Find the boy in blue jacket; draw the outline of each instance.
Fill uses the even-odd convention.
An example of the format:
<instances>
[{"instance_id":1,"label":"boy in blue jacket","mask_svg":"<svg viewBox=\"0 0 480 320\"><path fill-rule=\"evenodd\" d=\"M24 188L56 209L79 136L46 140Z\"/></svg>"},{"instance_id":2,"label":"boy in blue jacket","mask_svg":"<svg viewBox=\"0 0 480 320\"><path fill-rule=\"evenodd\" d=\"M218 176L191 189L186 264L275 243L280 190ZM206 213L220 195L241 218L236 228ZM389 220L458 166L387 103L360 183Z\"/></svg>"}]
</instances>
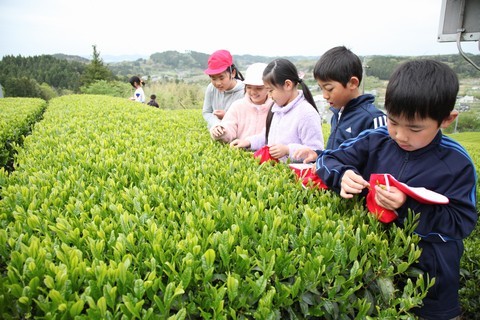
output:
<instances>
[{"instance_id":1,"label":"boy in blue jacket","mask_svg":"<svg viewBox=\"0 0 480 320\"><path fill-rule=\"evenodd\" d=\"M447 65L433 60L415 60L402 64L392 75L386 90L385 105L387 113L387 126L365 131L355 138L344 142L338 149L324 151L316 160L316 173L325 182L328 187L338 192L345 198L351 198L358 194L366 195L370 174L381 173L389 173L395 178L411 187L423 187L444 195L450 200L448 204L424 204L410 197L395 187L384 189L379 186L375 186L375 201L377 205L395 212L399 216L395 223L402 224L409 210L420 214L418 225L415 231L421 239L419 245L423 250L418 262L418 267L435 279L435 285L430 288L422 306L413 310L415 314L424 319L453 319L461 314L458 294L460 278L460 260L464 250L463 241L474 229L477 221L476 202L476 174L473 162L463 147L453 140L443 135L441 129L451 124L459 114L454 108L459 86L457 76Z\"/></svg>"},{"instance_id":2,"label":"boy in blue jacket","mask_svg":"<svg viewBox=\"0 0 480 320\"><path fill-rule=\"evenodd\" d=\"M343 46L339 46L331 49L324 53L317 62L314 68L313 74L319 86L322 90L323 98L327 100L330 105L330 109L333 113L331 120L331 129L326 149L336 149L343 141L358 136L363 130L375 128L386 125L386 117L384 113L373 105L375 97L370 94L362 94L360 90L360 85L363 75L363 68L359 57L350 50ZM315 161L321 150L314 151L310 149L305 148L298 151L293 157L303 159L305 163Z\"/></svg>"}]
</instances>

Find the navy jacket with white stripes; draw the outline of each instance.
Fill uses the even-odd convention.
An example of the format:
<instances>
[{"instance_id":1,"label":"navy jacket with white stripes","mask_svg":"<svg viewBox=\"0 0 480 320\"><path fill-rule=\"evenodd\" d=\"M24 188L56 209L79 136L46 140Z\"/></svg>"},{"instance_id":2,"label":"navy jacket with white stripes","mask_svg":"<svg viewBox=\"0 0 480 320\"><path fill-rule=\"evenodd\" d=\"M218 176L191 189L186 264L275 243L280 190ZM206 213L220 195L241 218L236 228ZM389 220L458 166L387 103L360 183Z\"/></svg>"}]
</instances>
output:
<instances>
[{"instance_id":1,"label":"navy jacket with white stripes","mask_svg":"<svg viewBox=\"0 0 480 320\"><path fill-rule=\"evenodd\" d=\"M370 129L374 129L380 126L386 126L386 115L380 110L374 106L374 96L370 94L364 94L354 99L350 100L342 110L331 107L330 109L333 113L331 120L331 130L327 144L325 149L336 149L345 140L358 136L363 130Z\"/></svg>"},{"instance_id":2,"label":"navy jacket with white stripes","mask_svg":"<svg viewBox=\"0 0 480 320\"><path fill-rule=\"evenodd\" d=\"M449 197L449 204L424 204L408 196L403 206L397 209L398 219L396 223L402 226L409 209L420 214L418 224L414 232L420 236L419 246L423 249L418 264L419 268L429 273L430 277L435 277L435 285L430 289L422 307L416 310L416 314L427 319L450 319L461 313L458 296L460 273L460 260L463 253L463 240L474 230L478 217L476 209L476 185L477 177L474 165L466 150L458 143L439 131L432 142L424 148L410 152L401 149L389 135L386 126L362 132L358 137L346 141L337 149L322 151L316 162L316 173L329 188L339 192L342 176L346 170L351 169L368 181L372 173L389 173L399 181L411 187L424 187Z\"/></svg>"}]
</instances>

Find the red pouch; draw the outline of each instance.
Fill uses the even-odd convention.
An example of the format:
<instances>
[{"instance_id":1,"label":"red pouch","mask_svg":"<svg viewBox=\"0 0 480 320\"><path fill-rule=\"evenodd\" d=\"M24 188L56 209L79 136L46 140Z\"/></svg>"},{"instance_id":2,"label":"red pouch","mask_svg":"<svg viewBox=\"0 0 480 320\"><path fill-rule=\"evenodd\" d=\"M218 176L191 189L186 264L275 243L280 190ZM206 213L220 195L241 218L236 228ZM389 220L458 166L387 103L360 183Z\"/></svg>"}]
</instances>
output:
<instances>
[{"instance_id":1,"label":"red pouch","mask_svg":"<svg viewBox=\"0 0 480 320\"><path fill-rule=\"evenodd\" d=\"M269 146L266 145L264 146L258 150L253 154L255 158L259 158L260 160L260 164L261 164L268 161L272 161L279 162L279 160L271 156L269 150Z\"/></svg>"},{"instance_id":2,"label":"red pouch","mask_svg":"<svg viewBox=\"0 0 480 320\"><path fill-rule=\"evenodd\" d=\"M315 164L301 164L289 164L289 167L294 171L298 178L302 183L302 187L312 186L316 187L320 189L328 189L328 188L321 179L315 172Z\"/></svg>"},{"instance_id":3,"label":"red pouch","mask_svg":"<svg viewBox=\"0 0 480 320\"><path fill-rule=\"evenodd\" d=\"M386 175L382 174L371 174L369 182L370 184L370 188L366 198L366 204L369 211L376 216L378 220L384 223L390 223L398 218L397 214L393 211L384 208L378 205L375 200L375 186L378 184L385 185L389 185L386 179Z\"/></svg>"},{"instance_id":4,"label":"red pouch","mask_svg":"<svg viewBox=\"0 0 480 320\"><path fill-rule=\"evenodd\" d=\"M395 220L398 216L394 212L377 205L374 198L375 196L375 185L380 184L387 187L394 186L403 192L408 196L416 200L421 203L430 204L449 204L449 199L443 195L425 188L423 187L411 187L397 180L391 174L371 174L369 184L370 182L370 188L366 200L369 211L379 216L379 220L383 222L388 223Z\"/></svg>"}]
</instances>

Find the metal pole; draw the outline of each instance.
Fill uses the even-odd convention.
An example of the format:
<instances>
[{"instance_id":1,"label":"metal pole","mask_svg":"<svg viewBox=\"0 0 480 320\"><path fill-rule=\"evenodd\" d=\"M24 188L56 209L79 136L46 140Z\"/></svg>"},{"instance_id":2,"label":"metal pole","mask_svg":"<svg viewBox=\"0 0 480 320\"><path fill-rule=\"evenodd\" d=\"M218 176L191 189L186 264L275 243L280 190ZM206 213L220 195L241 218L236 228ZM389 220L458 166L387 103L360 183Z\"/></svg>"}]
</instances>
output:
<instances>
[{"instance_id":1,"label":"metal pole","mask_svg":"<svg viewBox=\"0 0 480 320\"><path fill-rule=\"evenodd\" d=\"M456 118L455 122L454 133L457 133L458 121L460 113L459 113L457 117Z\"/></svg>"},{"instance_id":2,"label":"metal pole","mask_svg":"<svg viewBox=\"0 0 480 320\"><path fill-rule=\"evenodd\" d=\"M365 92L365 87L366 75L366 70L368 67L368 65L366 63L366 57L363 58L362 69L362 80L361 84L362 88L362 96Z\"/></svg>"}]
</instances>

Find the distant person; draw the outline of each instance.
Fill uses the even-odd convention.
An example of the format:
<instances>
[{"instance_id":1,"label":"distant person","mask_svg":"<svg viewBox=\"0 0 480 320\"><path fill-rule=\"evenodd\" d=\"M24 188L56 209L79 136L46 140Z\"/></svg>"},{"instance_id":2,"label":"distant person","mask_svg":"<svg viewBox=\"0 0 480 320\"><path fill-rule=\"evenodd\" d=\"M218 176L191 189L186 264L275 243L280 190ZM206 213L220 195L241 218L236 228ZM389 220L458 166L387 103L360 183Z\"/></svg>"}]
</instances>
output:
<instances>
[{"instance_id":1,"label":"distant person","mask_svg":"<svg viewBox=\"0 0 480 320\"><path fill-rule=\"evenodd\" d=\"M130 83L135 89L134 95L130 98L130 100L139 102L144 103L145 101L145 96L144 91L142 87L145 83L137 76L132 76L129 80Z\"/></svg>"},{"instance_id":2,"label":"distant person","mask_svg":"<svg viewBox=\"0 0 480 320\"><path fill-rule=\"evenodd\" d=\"M314 150L318 149L322 150L324 145L320 114L317 109L311 93L308 87L300 77L296 67L292 62L286 59L276 59L268 64L263 73L263 81L274 103L267 118L265 130L260 134L243 139L236 139L231 142L231 147L248 148L255 151L267 145L271 156L285 163L289 159L294 161L298 160L293 155L298 149L307 147ZM302 90L297 89L300 84Z\"/></svg>"},{"instance_id":3,"label":"distant person","mask_svg":"<svg viewBox=\"0 0 480 320\"><path fill-rule=\"evenodd\" d=\"M330 105L330 109L333 113L331 120L331 129L326 149L335 149L339 147L341 143L348 139L358 136L363 130L375 128L386 125L386 115L374 105L374 96L370 94L361 94L360 85L363 79L363 68L359 57L350 50L343 46L339 46L331 49L324 53L317 62L313 71L313 75L322 91L324 99L326 99ZM305 162L310 162L315 161L321 150L314 151L310 149L302 149L295 156L305 158Z\"/></svg>"},{"instance_id":4,"label":"distant person","mask_svg":"<svg viewBox=\"0 0 480 320\"><path fill-rule=\"evenodd\" d=\"M157 102L156 101L156 96L155 94L151 94L150 96L150 100L147 104L147 105L152 106L158 108L159 108L159 106Z\"/></svg>"},{"instance_id":5,"label":"distant person","mask_svg":"<svg viewBox=\"0 0 480 320\"><path fill-rule=\"evenodd\" d=\"M339 148L323 151L316 162L317 174L327 186L347 199L373 192L376 205L391 211L398 216L395 222L402 227L409 211L420 215L414 231L420 238L419 245L422 251L418 261L414 266L424 271L430 279L435 278L434 286L430 287L421 307L411 310L422 319L457 319L461 314L459 299L460 277L460 263L464 248L463 240L474 230L478 217L476 206L476 190L477 176L474 164L466 151L459 143L442 134L442 129L454 122L459 113L454 108L459 88L458 78L452 69L445 64L431 59L407 61L394 71L387 86L385 98L385 106L388 121L387 126L362 132L358 137L345 141ZM372 186L369 182L371 174L390 174L397 180L411 187L425 188L446 196L450 201L446 204L426 203L392 186Z\"/></svg>"},{"instance_id":6,"label":"distant person","mask_svg":"<svg viewBox=\"0 0 480 320\"><path fill-rule=\"evenodd\" d=\"M228 143L237 138L241 139L261 133L265 128L266 118L270 108L274 101L268 97L268 92L262 80L263 72L267 64L263 63L254 63L247 68L245 78L243 82L245 85L245 94L244 98L234 101L219 124L211 128L210 132L212 139Z\"/></svg>"},{"instance_id":7,"label":"distant person","mask_svg":"<svg viewBox=\"0 0 480 320\"><path fill-rule=\"evenodd\" d=\"M202 113L209 129L216 125L218 125L223 118L226 112L234 101L244 97L244 91L243 76L233 63L233 59L229 51L225 50L217 50L208 58L208 68L204 71L210 78L211 82L206 88Z\"/></svg>"}]
</instances>

